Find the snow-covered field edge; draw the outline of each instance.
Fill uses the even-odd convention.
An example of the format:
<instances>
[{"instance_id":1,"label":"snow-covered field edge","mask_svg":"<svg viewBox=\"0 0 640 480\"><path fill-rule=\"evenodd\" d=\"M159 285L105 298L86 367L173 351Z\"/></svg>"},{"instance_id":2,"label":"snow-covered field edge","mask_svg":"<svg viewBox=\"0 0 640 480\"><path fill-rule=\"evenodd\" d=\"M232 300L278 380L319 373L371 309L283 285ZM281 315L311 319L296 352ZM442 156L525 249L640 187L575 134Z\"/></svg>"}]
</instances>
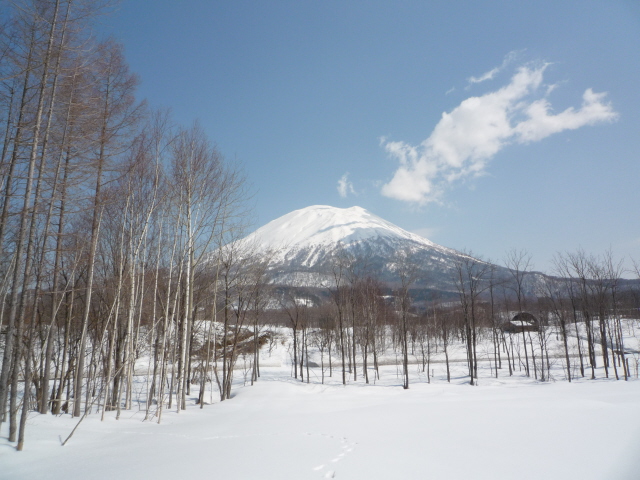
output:
<instances>
[{"instance_id":1,"label":"snow-covered field edge","mask_svg":"<svg viewBox=\"0 0 640 480\"><path fill-rule=\"evenodd\" d=\"M441 349L430 352L428 372L418 351L411 357L409 390L402 389L402 373L391 348L380 357L380 379L369 364L369 385L364 382L361 357L357 358L356 380L352 371L343 387L340 365L334 356L331 372L317 349L310 349L309 377L305 365L303 382L292 377L291 348L284 329L270 351L263 347L260 378L252 387L246 359L238 359L232 398L221 403L216 389L206 391L204 408L197 405L198 387L193 385L186 410L165 409L160 424L156 415L146 419L145 382L138 380L138 400L116 420L116 412L106 412L104 421L95 412L84 419L65 447L60 446L79 422L68 414L58 416L30 414L25 450L17 453L8 441L6 424L0 432L0 477L8 479L129 478L187 478L193 475L219 476L228 479L277 478L335 478L556 479L635 479L640 477L640 382L634 369L628 382L605 377L603 367L596 368L596 380L577 375L569 384L555 334L550 334L550 377L545 383L528 376L518 363L511 377L505 365L497 371L486 339L479 343L479 386L470 387L463 345L455 342L450 347L451 383L447 382L445 361ZM638 351L637 339L630 337L624 340L629 352ZM145 370L145 358L140 359L137 369ZM631 366L636 357L630 352Z\"/></svg>"}]
</instances>

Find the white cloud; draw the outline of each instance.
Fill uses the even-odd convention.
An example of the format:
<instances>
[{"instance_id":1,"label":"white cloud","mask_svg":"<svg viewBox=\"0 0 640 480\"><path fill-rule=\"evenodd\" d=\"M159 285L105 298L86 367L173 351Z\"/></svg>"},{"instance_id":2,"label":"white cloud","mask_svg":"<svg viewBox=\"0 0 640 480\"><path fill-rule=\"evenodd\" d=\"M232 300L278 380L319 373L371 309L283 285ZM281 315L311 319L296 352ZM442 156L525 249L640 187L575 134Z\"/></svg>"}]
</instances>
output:
<instances>
[{"instance_id":1,"label":"white cloud","mask_svg":"<svg viewBox=\"0 0 640 480\"><path fill-rule=\"evenodd\" d=\"M596 93L589 89L584 92L582 105L578 109L571 107L555 115L547 98L532 98L538 91L548 64L535 67L527 66L520 67L507 85L495 91L479 96L468 98L450 112L445 112L429 137L416 147L403 142L382 140L381 144L389 154L399 162L399 166L390 182L382 185L382 195L417 204L439 202L446 187L455 181L484 174L488 161L505 146L510 143L524 144L541 140L552 134L602 122L615 120L618 115L605 100L606 93ZM550 93L554 89L546 87L546 91Z\"/></svg>"},{"instance_id":2,"label":"white cloud","mask_svg":"<svg viewBox=\"0 0 640 480\"><path fill-rule=\"evenodd\" d=\"M512 51L507 54L503 60L502 64L479 76L472 76L467 79L468 84L467 89L469 88L471 84L480 83L488 80L492 80L495 76L517 58L520 52L516 51Z\"/></svg>"},{"instance_id":3,"label":"white cloud","mask_svg":"<svg viewBox=\"0 0 640 480\"><path fill-rule=\"evenodd\" d=\"M427 239L431 239L440 231L440 227L423 227L425 228L421 228L414 230L412 230L412 233L422 236L422 237Z\"/></svg>"},{"instance_id":4,"label":"white cloud","mask_svg":"<svg viewBox=\"0 0 640 480\"><path fill-rule=\"evenodd\" d=\"M356 195L353 185L348 179L349 172L347 172L338 180L337 189L339 194L342 198L346 198L350 194Z\"/></svg>"},{"instance_id":5,"label":"white cloud","mask_svg":"<svg viewBox=\"0 0 640 480\"><path fill-rule=\"evenodd\" d=\"M604 103L605 93L596 93L591 89L587 89L583 95L583 102L581 108L577 110L571 107L556 115L550 114L551 106L545 98L532 102L526 109L527 120L520 122L514 129L522 143L540 140L552 134L567 130L573 130L588 125L593 125L600 122L615 119L617 115L608 103Z\"/></svg>"},{"instance_id":6,"label":"white cloud","mask_svg":"<svg viewBox=\"0 0 640 480\"><path fill-rule=\"evenodd\" d=\"M500 67L497 67L477 77L473 76L468 78L468 82L471 84L478 83L480 83L484 81L493 79L496 74L500 71Z\"/></svg>"}]
</instances>

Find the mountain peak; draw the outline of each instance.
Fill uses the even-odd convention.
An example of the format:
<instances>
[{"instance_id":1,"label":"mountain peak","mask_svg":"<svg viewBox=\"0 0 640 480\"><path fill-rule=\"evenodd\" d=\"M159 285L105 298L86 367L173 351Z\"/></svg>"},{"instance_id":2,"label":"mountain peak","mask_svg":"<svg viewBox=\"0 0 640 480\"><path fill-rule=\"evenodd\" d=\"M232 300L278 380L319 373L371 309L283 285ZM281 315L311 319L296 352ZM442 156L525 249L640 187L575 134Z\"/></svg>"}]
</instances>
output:
<instances>
[{"instance_id":1,"label":"mountain peak","mask_svg":"<svg viewBox=\"0 0 640 480\"><path fill-rule=\"evenodd\" d=\"M456 260L463 256L460 252L438 245L416 234L407 231L383 219L361 207L340 208L324 205L314 205L288 213L268 223L242 240L258 251L270 251L270 266L274 274L274 283L285 283L294 281L311 287L331 284L330 263L333 253L341 246L361 257L368 267L375 270L383 281L397 281L393 268L394 257L398 251L411 251L422 269L430 271L429 282L440 282L444 285L448 283Z\"/></svg>"},{"instance_id":2,"label":"mountain peak","mask_svg":"<svg viewBox=\"0 0 640 480\"><path fill-rule=\"evenodd\" d=\"M453 281L458 263L463 259L470 259L468 255L434 243L421 236L407 231L358 206L340 208L324 205L314 205L288 213L266 224L241 241L257 253L269 251L269 265L274 284L325 287L333 284L332 263L335 251L341 247L353 254L349 257L355 261L354 265L389 285L397 284L400 280L395 267L398 252L406 251L411 252L412 260L422 273L417 285L450 293L456 291ZM499 267L496 275L505 275L506 269Z\"/></svg>"},{"instance_id":3,"label":"mountain peak","mask_svg":"<svg viewBox=\"0 0 640 480\"><path fill-rule=\"evenodd\" d=\"M353 206L349 208L340 208L324 205L314 205L288 213L268 223L247 237L246 241L264 250L269 249L276 250L276 261L285 261L306 252L302 263L308 267L313 265L327 253L335 249L338 244L348 247L371 243L384 244L388 247L400 248L400 244L445 251L451 251L418 235L407 231L373 214L360 206Z\"/></svg>"},{"instance_id":4,"label":"mountain peak","mask_svg":"<svg viewBox=\"0 0 640 480\"><path fill-rule=\"evenodd\" d=\"M388 238L393 237L401 237L415 241L432 243L422 237L404 230L358 206L347 208L340 208L323 205L316 205L294 211L270 222L257 230L249 236L265 247L279 247L285 244L290 247L304 248L313 245L323 244L324 245L337 243L348 244L378 237Z\"/></svg>"}]
</instances>

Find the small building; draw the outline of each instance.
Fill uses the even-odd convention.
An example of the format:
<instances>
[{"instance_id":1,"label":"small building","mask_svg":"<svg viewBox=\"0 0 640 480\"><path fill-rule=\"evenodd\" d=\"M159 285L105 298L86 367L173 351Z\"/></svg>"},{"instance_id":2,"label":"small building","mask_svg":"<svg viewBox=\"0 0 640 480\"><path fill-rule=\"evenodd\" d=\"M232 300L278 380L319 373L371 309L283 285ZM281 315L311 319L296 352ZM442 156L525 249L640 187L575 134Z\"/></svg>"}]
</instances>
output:
<instances>
[{"instance_id":1,"label":"small building","mask_svg":"<svg viewBox=\"0 0 640 480\"><path fill-rule=\"evenodd\" d=\"M502 330L507 333L538 332L540 328L540 322L534 315L528 312L520 312L514 316L511 320L502 325Z\"/></svg>"}]
</instances>

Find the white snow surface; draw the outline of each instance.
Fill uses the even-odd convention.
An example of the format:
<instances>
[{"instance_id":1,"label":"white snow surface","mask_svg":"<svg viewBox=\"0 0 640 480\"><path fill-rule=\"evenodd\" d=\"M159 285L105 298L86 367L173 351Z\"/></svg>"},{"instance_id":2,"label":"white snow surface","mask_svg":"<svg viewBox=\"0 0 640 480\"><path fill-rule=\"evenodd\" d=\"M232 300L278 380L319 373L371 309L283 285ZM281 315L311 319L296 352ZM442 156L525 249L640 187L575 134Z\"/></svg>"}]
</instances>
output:
<instances>
[{"instance_id":1,"label":"white snow surface","mask_svg":"<svg viewBox=\"0 0 640 480\"><path fill-rule=\"evenodd\" d=\"M329 377L324 355L325 384L321 384L322 368L310 368L310 384L292 378L290 343L278 343L270 354L264 349L260 380L250 387L240 364L232 399L220 403L216 392L205 394L209 403L202 410L194 402L198 390L192 390L187 411L166 410L159 425L155 419L144 421L144 402L115 420L115 412L109 412L102 423L98 413L87 417L64 448L61 444L79 420L67 415L58 416L30 414L24 452L16 452L8 442L6 422L0 433L0 476L3 480L140 479L168 480L198 478L299 480L327 478L370 479L615 480L634 480L640 478L640 383L635 377L628 382L604 378L602 367L596 372L597 380L579 378L567 383L559 360L554 360L553 381L542 383L527 377L518 367L512 377L504 367L496 379L488 355L480 364L479 386L468 386L463 345L452 345L452 381L448 384L441 352L433 356L430 384L418 358L412 358L410 390L404 390L395 364L381 367L381 378L374 381L372 368L368 385L363 381L361 364L356 381L351 374L345 387L334 359L333 377ZM144 399L145 384L136 385ZM313 362L319 361L318 352L313 352Z\"/></svg>"},{"instance_id":2,"label":"white snow surface","mask_svg":"<svg viewBox=\"0 0 640 480\"><path fill-rule=\"evenodd\" d=\"M319 246L334 246L339 242L346 246L368 240L387 240L393 242L401 240L412 242L420 246L449 253L458 253L450 249L438 245L423 237L405 230L381 218L358 206L343 209L329 206L317 205L293 211L270 222L246 237L245 242L258 245L263 250L272 249L277 251L275 259L283 259L291 253L307 249L315 249ZM313 257L306 263L313 264Z\"/></svg>"}]
</instances>

